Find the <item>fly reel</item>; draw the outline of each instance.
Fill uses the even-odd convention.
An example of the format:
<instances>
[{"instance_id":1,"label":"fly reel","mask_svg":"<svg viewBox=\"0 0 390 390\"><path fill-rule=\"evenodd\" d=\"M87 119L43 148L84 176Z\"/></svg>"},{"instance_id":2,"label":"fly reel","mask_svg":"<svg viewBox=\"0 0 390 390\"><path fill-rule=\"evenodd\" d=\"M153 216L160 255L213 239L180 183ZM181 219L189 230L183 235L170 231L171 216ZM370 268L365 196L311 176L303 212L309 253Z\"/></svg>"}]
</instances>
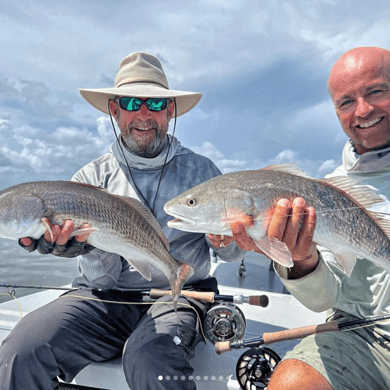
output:
<instances>
[{"instance_id":1,"label":"fly reel","mask_svg":"<svg viewBox=\"0 0 390 390\"><path fill-rule=\"evenodd\" d=\"M213 305L205 317L204 326L205 337L213 344L217 342L238 340L243 338L246 326L246 321L243 312L235 305L231 303L220 302Z\"/></svg>"},{"instance_id":2,"label":"fly reel","mask_svg":"<svg viewBox=\"0 0 390 390\"><path fill-rule=\"evenodd\" d=\"M253 348L246 351L240 356L236 366L236 377L242 390L250 390L265 389L276 366L281 360L278 354L271 349L264 347L260 348Z\"/></svg>"}]
</instances>

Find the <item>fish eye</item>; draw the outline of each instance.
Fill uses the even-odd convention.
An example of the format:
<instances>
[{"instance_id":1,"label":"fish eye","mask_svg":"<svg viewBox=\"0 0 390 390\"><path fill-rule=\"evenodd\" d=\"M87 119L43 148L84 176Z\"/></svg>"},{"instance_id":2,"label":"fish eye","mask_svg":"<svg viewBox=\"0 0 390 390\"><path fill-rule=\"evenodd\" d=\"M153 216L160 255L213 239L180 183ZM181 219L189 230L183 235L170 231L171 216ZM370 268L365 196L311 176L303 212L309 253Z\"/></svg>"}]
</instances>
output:
<instances>
[{"instance_id":1,"label":"fish eye","mask_svg":"<svg viewBox=\"0 0 390 390\"><path fill-rule=\"evenodd\" d=\"M196 200L192 198L187 200L187 205L191 207L196 205Z\"/></svg>"}]
</instances>

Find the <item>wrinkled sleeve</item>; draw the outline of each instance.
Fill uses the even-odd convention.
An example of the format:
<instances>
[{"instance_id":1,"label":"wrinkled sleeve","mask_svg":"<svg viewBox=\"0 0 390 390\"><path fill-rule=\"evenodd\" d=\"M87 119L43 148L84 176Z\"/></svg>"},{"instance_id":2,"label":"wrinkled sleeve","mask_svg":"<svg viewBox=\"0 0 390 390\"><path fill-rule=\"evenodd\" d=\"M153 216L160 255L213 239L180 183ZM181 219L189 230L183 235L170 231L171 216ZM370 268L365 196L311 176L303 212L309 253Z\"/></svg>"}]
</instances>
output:
<instances>
[{"instance_id":1,"label":"wrinkled sleeve","mask_svg":"<svg viewBox=\"0 0 390 390\"><path fill-rule=\"evenodd\" d=\"M299 279L287 279L287 272L286 268L278 264L274 263L274 267L284 285L291 293L295 298L312 311L319 312L327 310L335 306L341 292L341 286L342 280L331 268L336 265L336 260L333 253L322 247L318 247L320 255L319 259L319 263L314 271L307 275Z\"/></svg>"}]
</instances>

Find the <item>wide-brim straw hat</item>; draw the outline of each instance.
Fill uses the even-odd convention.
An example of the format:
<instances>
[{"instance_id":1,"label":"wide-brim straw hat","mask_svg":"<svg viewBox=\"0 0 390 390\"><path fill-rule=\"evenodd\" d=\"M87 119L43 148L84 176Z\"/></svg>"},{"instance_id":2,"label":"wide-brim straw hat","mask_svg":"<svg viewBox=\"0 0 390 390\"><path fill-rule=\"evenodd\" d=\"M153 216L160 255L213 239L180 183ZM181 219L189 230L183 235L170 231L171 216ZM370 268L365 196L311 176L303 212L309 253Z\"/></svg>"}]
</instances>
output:
<instances>
[{"instance_id":1,"label":"wide-brim straw hat","mask_svg":"<svg viewBox=\"0 0 390 390\"><path fill-rule=\"evenodd\" d=\"M108 103L109 99L114 99L118 97L126 96L144 98L176 98L177 117L189 111L197 105L203 94L196 92L190 92L173 90L169 89L167 78L160 62L157 58L149 54L140 52L136 52L130 54L123 59L120 64L120 68L115 80L114 88L90 89L80 89L79 91L83 98L100 111L109 114L108 107Z\"/></svg>"}]
</instances>

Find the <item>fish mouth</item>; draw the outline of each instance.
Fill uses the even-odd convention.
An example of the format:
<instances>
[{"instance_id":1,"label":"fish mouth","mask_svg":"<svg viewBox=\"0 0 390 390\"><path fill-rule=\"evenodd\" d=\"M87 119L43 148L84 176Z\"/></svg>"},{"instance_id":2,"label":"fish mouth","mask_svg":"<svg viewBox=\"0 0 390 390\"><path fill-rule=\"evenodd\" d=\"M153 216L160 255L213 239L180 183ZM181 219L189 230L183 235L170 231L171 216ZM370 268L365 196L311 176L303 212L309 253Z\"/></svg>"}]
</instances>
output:
<instances>
[{"instance_id":1,"label":"fish mouth","mask_svg":"<svg viewBox=\"0 0 390 390\"><path fill-rule=\"evenodd\" d=\"M193 220L189 218L181 216L181 215L171 213L169 214L173 216L175 218L167 222L168 227L176 228L183 227L194 227L196 226L196 222Z\"/></svg>"}]
</instances>

